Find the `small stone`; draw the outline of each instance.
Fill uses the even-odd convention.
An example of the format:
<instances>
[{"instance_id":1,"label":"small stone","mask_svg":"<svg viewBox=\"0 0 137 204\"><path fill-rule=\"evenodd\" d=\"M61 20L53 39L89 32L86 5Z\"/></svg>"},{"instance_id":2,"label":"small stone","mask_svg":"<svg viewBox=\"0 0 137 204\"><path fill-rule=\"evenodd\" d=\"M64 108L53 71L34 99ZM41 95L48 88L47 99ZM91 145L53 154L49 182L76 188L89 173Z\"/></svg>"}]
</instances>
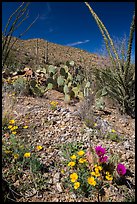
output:
<instances>
[{"instance_id":1,"label":"small stone","mask_svg":"<svg viewBox=\"0 0 137 204\"><path fill-rule=\"evenodd\" d=\"M53 182L52 178L50 178L47 183L50 184L54 183Z\"/></svg>"},{"instance_id":2,"label":"small stone","mask_svg":"<svg viewBox=\"0 0 137 204\"><path fill-rule=\"evenodd\" d=\"M120 162L124 162L126 159L126 154L124 154L122 155L120 160L122 161Z\"/></svg>"},{"instance_id":3,"label":"small stone","mask_svg":"<svg viewBox=\"0 0 137 204\"><path fill-rule=\"evenodd\" d=\"M130 145L128 141L125 141L124 144L125 149L128 150L130 149Z\"/></svg>"},{"instance_id":4,"label":"small stone","mask_svg":"<svg viewBox=\"0 0 137 204\"><path fill-rule=\"evenodd\" d=\"M44 178L48 178L49 176L49 174L48 173L44 173L43 176Z\"/></svg>"},{"instance_id":5,"label":"small stone","mask_svg":"<svg viewBox=\"0 0 137 204\"><path fill-rule=\"evenodd\" d=\"M59 182L60 177L60 173L59 172L55 173L55 174L53 178L53 183L55 183Z\"/></svg>"},{"instance_id":6,"label":"small stone","mask_svg":"<svg viewBox=\"0 0 137 204\"><path fill-rule=\"evenodd\" d=\"M61 193L63 191L61 183L57 183L56 186L57 190Z\"/></svg>"},{"instance_id":7,"label":"small stone","mask_svg":"<svg viewBox=\"0 0 137 204\"><path fill-rule=\"evenodd\" d=\"M129 152L127 152L126 155L126 160L133 158L133 155Z\"/></svg>"},{"instance_id":8,"label":"small stone","mask_svg":"<svg viewBox=\"0 0 137 204\"><path fill-rule=\"evenodd\" d=\"M17 180L13 185L16 187L18 187L20 184L19 180Z\"/></svg>"}]
</instances>

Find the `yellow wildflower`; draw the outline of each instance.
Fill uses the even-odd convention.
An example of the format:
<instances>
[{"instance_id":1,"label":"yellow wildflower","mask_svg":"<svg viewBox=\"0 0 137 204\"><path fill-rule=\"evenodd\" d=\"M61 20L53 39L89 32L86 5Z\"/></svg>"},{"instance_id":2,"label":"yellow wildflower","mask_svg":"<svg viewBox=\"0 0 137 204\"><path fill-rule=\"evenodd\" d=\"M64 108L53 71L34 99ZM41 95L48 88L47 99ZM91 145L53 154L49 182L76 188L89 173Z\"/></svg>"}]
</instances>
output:
<instances>
[{"instance_id":1,"label":"yellow wildflower","mask_svg":"<svg viewBox=\"0 0 137 204\"><path fill-rule=\"evenodd\" d=\"M8 154L12 153L12 151L10 150L5 150L5 153Z\"/></svg>"},{"instance_id":2,"label":"yellow wildflower","mask_svg":"<svg viewBox=\"0 0 137 204\"><path fill-rule=\"evenodd\" d=\"M86 160L85 158L80 158L79 161L79 163L83 163L87 161Z\"/></svg>"},{"instance_id":3,"label":"yellow wildflower","mask_svg":"<svg viewBox=\"0 0 137 204\"><path fill-rule=\"evenodd\" d=\"M43 147L39 145L40 146L36 146L36 148L38 151L42 149L43 149Z\"/></svg>"},{"instance_id":4,"label":"yellow wildflower","mask_svg":"<svg viewBox=\"0 0 137 204\"><path fill-rule=\"evenodd\" d=\"M16 134L18 132L14 131L13 130L12 134Z\"/></svg>"},{"instance_id":5,"label":"yellow wildflower","mask_svg":"<svg viewBox=\"0 0 137 204\"><path fill-rule=\"evenodd\" d=\"M19 158L19 154L14 154L13 157L14 155L14 159L18 159Z\"/></svg>"},{"instance_id":6,"label":"yellow wildflower","mask_svg":"<svg viewBox=\"0 0 137 204\"><path fill-rule=\"evenodd\" d=\"M15 120L11 120L10 119L9 124L14 124L15 122Z\"/></svg>"},{"instance_id":7,"label":"yellow wildflower","mask_svg":"<svg viewBox=\"0 0 137 204\"><path fill-rule=\"evenodd\" d=\"M117 132L113 129L110 131L113 133Z\"/></svg>"},{"instance_id":8,"label":"yellow wildflower","mask_svg":"<svg viewBox=\"0 0 137 204\"><path fill-rule=\"evenodd\" d=\"M105 176L108 181L109 179L109 181L113 180L113 178L107 170L106 175L107 176Z\"/></svg>"},{"instance_id":9,"label":"yellow wildflower","mask_svg":"<svg viewBox=\"0 0 137 204\"><path fill-rule=\"evenodd\" d=\"M108 177L106 174L106 179L110 181L113 180L113 177L109 175Z\"/></svg>"},{"instance_id":10,"label":"yellow wildflower","mask_svg":"<svg viewBox=\"0 0 137 204\"><path fill-rule=\"evenodd\" d=\"M24 154L25 159L26 158L30 157L30 152L28 152Z\"/></svg>"},{"instance_id":11,"label":"yellow wildflower","mask_svg":"<svg viewBox=\"0 0 137 204\"><path fill-rule=\"evenodd\" d=\"M97 172L102 170L102 166L98 166L97 164L94 165L95 169L95 172Z\"/></svg>"},{"instance_id":12,"label":"yellow wildflower","mask_svg":"<svg viewBox=\"0 0 137 204\"><path fill-rule=\"evenodd\" d=\"M101 171L102 170L102 166L98 166L97 168Z\"/></svg>"},{"instance_id":13,"label":"yellow wildflower","mask_svg":"<svg viewBox=\"0 0 137 204\"><path fill-rule=\"evenodd\" d=\"M100 175L100 173L98 172L91 172L91 175L97 177L101 176Z\"/></svg>"},{"instance_id":14,"label":"yellow wildflower","mask_svg":"<svg viewBox=\"0 0 137 204\"><path fill-rule=\"evenodd\" d=\"M94 123L94 127L98 126L97 125L97 123Z\"/></svg>"},{"instance_id":15,"label":"yellow wildflower","mask_svg":"<svg viewBox=\"0 0 137 204\"><path fill-rule=\"evenodd\" d=\"M82 150L80 150L77 154L80 156L84 155L85 152Z\"/></svg>"},{"instance_id":16,"label":"yellow wildflower","mask_svg":"<svg viewBox=\"0 0 137 204\"><path fill-rule=\"evenodd\" d=\"M111 174L107 171L106 170L106 175L110 175Z\"/></svg>"},{"instance_id":17,"label":"yellow wildflower","mask_svg":"<svg viewBox=\"0 0 137 204\"><path fill-rule=\"evenodd\" d=\"M78 177L77 173L74 173L70 174L70 176L71 182L75 182L78 178Z\"/></svg>"},{"instance_id":18,"label":"yellow wildflower","mask_svg":"<svg viewBox=\"0 0 137 204\"><path fill-rule=\"evenodd\" d=\"M64 169L62 169L61 172L63 175L65 173Z\"/></svg>"},{"instance_id":19,"label":"yellow wildflower","mask_svg":"<svg viewBox=\"0 0 137 204\"><path fill-rule=\"evenodd\" d=\"M97 174L95 172L91 172L91 175L95 176Z\"/></svg>"},{"instance_id":20,"label":"yellow wildflower","mask_svg":"<svg viewBox=\"0 0 137 204\"><path fill-rule=\"evenodd\" d=\"M56 101L51 101L50 103L51 105L55 106L59 103Z\"/></svg>"},{"instance_id":21,"label":"yellow wildflower","mask_svg":"<svg viewBox=\"0 0 137 204\"><path fill-rule=\"evenodd\" d=\"M12 125L10 125L9 124L8 129L11 129L12 127Z\"/></svg>"},{"instance_id":22,"label":"yellow wildflower","mask_svg":"<svg viewBox=\"0 0 137 204\"><path fill-rule=\"evenodd\" d=\"M75 160L76 158L75 154L74 156L73 154L70 158Z\"/></svg>"},{"instance_id":23,"label":"yellow wildflower","mask_svg":"<svg viewBox=\"0 0 137 204\"><path fill-rule=\"evenodd\" d=\"M75 162L70 162L69 161L68 166L74 167L72 166L75 166Z\"/></svg>"},{"instance_id":24,"label":"yellow wildflower","mask_svg":"<svg viewBox=\"0 0 137 204\"><path fill-rule=\"evenodd\" d=\"M74 189L75 189L79 188L80 184L80 182L75 182L74 185Z\"/></svg>"},{"instance_id":25,"label":"yellow wildflower","mask_svg":"<svg viewBox=\"0 0 137 204\"><path fill-rule=\"evenodd\" d=\"M11 131L18 129L18 126L13 126L11 129Z\"/></svg>"},{"instance_id":26,"label":"yellow wildflower","mask_svg":"<svg viewBox=\"0 0 137 204\"><path fill-rule=\"evenodd\" d=\"M95 186L96 185L96 181L95 181L94 177L88 177L88 183L91 185Z\"/></svg>"},{"instance_id":27,"label":"yellow wildflower","mask_svg":"<svg viewBox=\"0 0 137 204\"><path fill-rule=\"evenodd\" d=\"M27 126L22 127L25 129L26 129L29 127Z\"/></svg>"}]
</instances>

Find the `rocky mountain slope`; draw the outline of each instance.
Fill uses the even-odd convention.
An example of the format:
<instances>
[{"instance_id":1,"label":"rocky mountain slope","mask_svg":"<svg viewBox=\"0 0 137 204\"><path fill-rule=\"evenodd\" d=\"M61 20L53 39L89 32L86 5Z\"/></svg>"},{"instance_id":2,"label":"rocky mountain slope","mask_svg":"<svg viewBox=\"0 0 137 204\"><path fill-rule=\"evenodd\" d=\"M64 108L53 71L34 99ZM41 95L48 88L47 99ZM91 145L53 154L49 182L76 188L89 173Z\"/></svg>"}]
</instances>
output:
<instances>
[{"instance_id":1,"label":"rocky mountain slope","mask_svg":"<svg viewBox=\"0 0 137 204\"><path fill-rule=\"evenodd\" d=\"M24 40L18 39L14 46L13 51L14 56L16 61L22 66L26 66L27 65L33 68L40 66L40 67L44 67L46 63L54 65L58 65L64 63L68 61L74 61L76 66L80 66L85 69L91 69L96 66L100 64L103 66L104 65L109 61L103 57L85 51L80 49L67 46L64 46L50 42L48 42L42 39L32 39ZM15 39L14 37L13 40Z\"/></svg>"}]
</instances>

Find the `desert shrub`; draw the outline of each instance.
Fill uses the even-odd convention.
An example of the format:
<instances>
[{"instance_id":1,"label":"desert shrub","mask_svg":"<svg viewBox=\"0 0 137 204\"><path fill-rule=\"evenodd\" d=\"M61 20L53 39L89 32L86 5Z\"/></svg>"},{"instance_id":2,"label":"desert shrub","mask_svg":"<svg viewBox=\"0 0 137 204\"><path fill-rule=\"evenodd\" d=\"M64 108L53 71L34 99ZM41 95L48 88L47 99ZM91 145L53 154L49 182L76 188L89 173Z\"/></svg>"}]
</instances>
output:
<instances>
[{"instance_id":1,"label":"desert shrub","mask_svg":"<svg viewBox=\"0 0 137 204\"><path fill-rule=\"evenodd\" d=\"M94 127L95 119L94 111L93 109L94 99L94 95L91 91L88 96L84 98L84 100L82 101L78 110L79 117L82 119L87 127L92 128Z\"/></svg>"},{"instance_id":2,"label":"desert shrub","mask_svg":"<svg viewBox=\"0 0 137 204\"><path fill-rule=\"evenodd\" d=\"M19 95L27 95L29 92L29 87L28 82L25 78L21 77L20 77L14 81L13 84L13 88L15 92Z\"/></svg>"}]
</instances>

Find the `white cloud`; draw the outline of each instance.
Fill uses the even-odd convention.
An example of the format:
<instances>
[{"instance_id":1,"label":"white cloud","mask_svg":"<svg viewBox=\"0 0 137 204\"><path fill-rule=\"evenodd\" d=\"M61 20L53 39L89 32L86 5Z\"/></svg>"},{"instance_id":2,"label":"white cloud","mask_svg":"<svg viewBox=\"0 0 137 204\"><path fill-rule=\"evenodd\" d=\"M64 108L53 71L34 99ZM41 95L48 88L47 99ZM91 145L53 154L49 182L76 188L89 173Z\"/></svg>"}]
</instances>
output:
<instances>
[{"instance_id":1,"label":"white cloud","mask_svg":"<svg viewBox=\"0 0 137 204\"><path fill-rule=\"evenodd\" d=\"M47 15L44 14L39 17L40 20L44 20L48 19Z\"/></svg>"},{"instance_id":2,"label":"white cloud","mask_svg":"<svg viewBox=\"0 0 137 204\"><path fill-rule=\"evenodd\" d=\"M85 40L83 41L79 41L72 43L66 44L66 46L72 46L86 43L90 41L91 40Z\"/></svg>"},{"instance_id":3,"label":"white cloud","mask_svg":"<svg viewBox=\"0 0 137 204\"><path fill-rule=\"evenodd\" d=\"M46 4L46 8L45 13L41 14L39 17L40 20L45 20L49 18L49 14L51 13L51 7L49 3L47 1Z\"/></svg>"}]
</instances>

